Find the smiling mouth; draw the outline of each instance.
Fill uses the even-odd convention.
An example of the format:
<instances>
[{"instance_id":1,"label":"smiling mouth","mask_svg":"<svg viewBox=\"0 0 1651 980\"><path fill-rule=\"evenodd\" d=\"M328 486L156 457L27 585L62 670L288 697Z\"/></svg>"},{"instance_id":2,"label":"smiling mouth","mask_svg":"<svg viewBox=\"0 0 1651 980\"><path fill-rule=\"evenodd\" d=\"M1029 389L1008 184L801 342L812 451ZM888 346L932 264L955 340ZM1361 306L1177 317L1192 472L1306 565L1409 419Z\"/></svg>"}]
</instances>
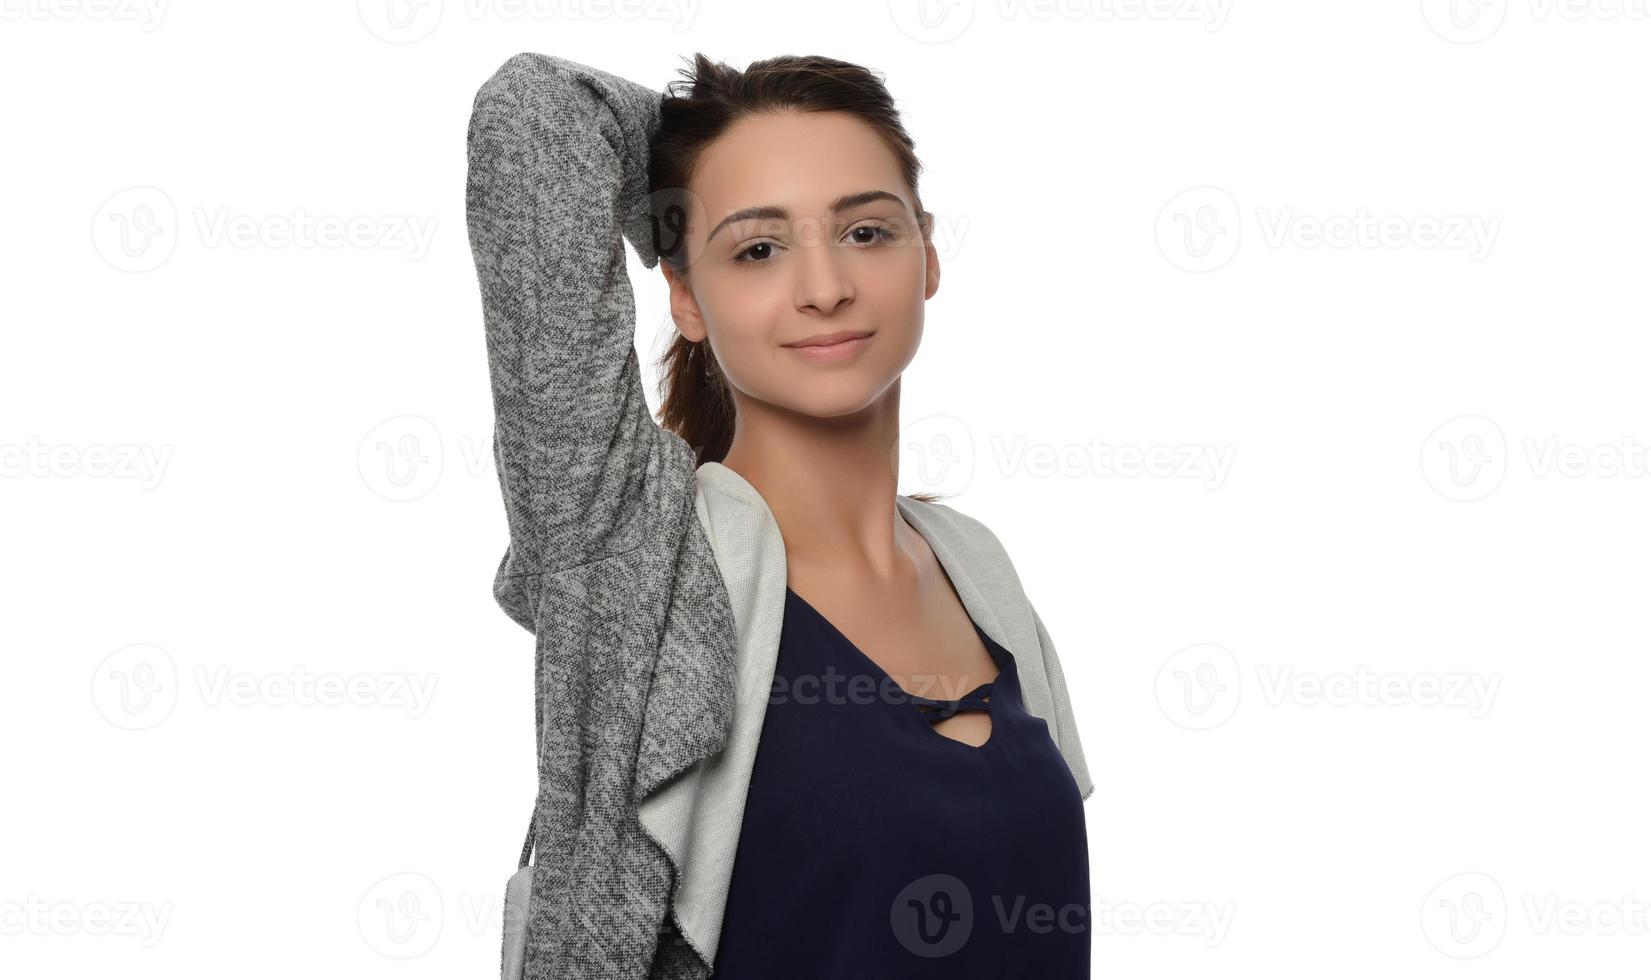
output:
<instances>
[{"instance_id":1,"label":"smiling mouth","mask_svg":"<svg viewBox=\"0 0 1651 980\"><path fill-rule=\"evenodd\" d=\"M873 331L839 331L828 334L821 334L799 341L783 345L789 347L824 347L833 346L849 340L860 339L869 336Z\"/></svg>"},{"instance_id":2,"label":"smiling mouth","mask_svg":"<svg viewBox=\"0 0 1651 980\"><path fill-rule=\"evenodd\" d=\"M784 345L788 349L795 351L807 359L818 361L836 360L852 356L870 344L875 332L859 331L851 331L811 338L807 341Z\"/></svg>"}]
</instances>

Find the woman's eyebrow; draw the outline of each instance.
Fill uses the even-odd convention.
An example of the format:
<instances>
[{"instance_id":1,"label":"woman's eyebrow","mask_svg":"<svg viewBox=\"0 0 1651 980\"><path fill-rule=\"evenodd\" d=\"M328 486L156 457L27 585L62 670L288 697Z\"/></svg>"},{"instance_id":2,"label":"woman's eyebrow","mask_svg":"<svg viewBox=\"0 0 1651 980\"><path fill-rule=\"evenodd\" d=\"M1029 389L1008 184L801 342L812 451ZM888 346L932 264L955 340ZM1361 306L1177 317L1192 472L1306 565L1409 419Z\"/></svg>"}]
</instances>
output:
<instances>
[{"instance_id":1,"label":"woman's eyebrow","mask_svg":"<svg viewBox=\"0 0 1651 980\"><path fill-rule=\"evenodd\" d=\"M835 200L828 209L830 213L837 214L876 201L889 201L904 207L905 201L895 194L880 190L870 190L843 195ZM784 207L770 205L747 208L731 213L716 225L707 237L707 244L724 227L732 222L751 219L769 219L790 220L790 212Z\"/></svg>"}]
</instances>

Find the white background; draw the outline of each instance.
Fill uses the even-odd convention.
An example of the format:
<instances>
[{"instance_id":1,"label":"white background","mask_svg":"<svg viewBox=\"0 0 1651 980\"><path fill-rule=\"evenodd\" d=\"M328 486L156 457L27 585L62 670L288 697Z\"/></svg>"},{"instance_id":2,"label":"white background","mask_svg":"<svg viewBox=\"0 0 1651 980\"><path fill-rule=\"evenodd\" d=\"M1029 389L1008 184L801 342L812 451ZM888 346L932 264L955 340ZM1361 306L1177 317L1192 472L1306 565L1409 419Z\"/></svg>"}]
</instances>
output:
<instances>
[{"instance_id":1,"label":"white background","mask_svg":"<svg viewBox=\"0 0 1651 980\"><path fill-rule=\"evenodd\" d=\"M0 1L4 148L0 384L0 599L5 611L0 972L9 977L494 977L501 889L515 864L533 793L532 637L504 616L489 593L506 530L489 452L492 418L476 280L464 227L465 128L476 87L514 52L552 52L661 88L695 50L738 66L775 54L825 53L883 71L926 166L920 190L937 217L945 274L905 388L904 492L936 490L999 533L1061 651L1097 790L1087 805L1099 977L1643 977L1651 958L1646 728L1648 491L1646 105L1651 29L1644 2L1370 3L1123 1L648 5L447 0L266 4ZM669 336L662 280L631 255L646 361Z\"/></svg>"}]
</instances>

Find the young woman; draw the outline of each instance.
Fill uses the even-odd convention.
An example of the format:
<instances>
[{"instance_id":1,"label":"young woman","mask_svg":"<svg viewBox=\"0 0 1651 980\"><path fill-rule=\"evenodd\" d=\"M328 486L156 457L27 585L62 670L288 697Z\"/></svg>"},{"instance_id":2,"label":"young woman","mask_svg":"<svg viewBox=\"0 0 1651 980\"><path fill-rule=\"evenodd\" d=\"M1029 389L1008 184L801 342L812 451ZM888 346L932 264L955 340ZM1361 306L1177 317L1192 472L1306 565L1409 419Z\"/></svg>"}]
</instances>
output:
<instances>
[{"instance_id":1,"label":"young woman","mask_svg":"<svg viewBox=\"0 0 1651 980\"><path fill-rule=\"evenodd\" d=\"M483 300L496 417L495 450L512 540L493 587L506 613L536 635L540 792L506 918L506 977L1085 978L1089 975L1088 858L1082 802L1092 790L1058 657L999 540L981 523L939 502L897 493L900 378L916 354L940 272L911 142L881 81L865 68L824 57L777 57L737 71L701 57L664 95L569 59L526 54L510 59L479 91L470 124L467 208ZM665 356L661 422L654 422L641 390L625 240L649 269L660 265L677 334Z\"/></svg>"}]
</instances>

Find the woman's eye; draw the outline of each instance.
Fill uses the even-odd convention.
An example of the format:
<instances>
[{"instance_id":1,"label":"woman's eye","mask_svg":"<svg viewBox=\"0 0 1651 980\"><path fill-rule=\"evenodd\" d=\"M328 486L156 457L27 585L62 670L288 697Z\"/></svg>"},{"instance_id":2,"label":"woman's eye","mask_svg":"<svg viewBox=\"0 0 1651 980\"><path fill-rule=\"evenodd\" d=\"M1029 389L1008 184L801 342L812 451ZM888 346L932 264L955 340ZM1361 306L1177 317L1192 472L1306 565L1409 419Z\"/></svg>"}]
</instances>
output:
<instances>
[{"instance_id":1,"label":"woman's eye","mask_svg":"<svg viewBox=\"0 0 1651 980\"><path fill-rule=\"evenodd\" d=\"M759 249L773 249L773 243L767 242L758 242L743 250L734 257L736 262L760 264L768 258L768 253L756 258L748 258L752 253Z\"/></svg>"},{"instance_id":2,"label":"woman's eye","mask_svg":"<svg viewBox=\"0 0 1651 980\"><path fill-rule=\"evenodd\" d=\"M873 245L898 238L897 233L890 229L879 225L862 225L850 230L847 235L858 245ZM734 258L735 263L750 264L764 264L772 258L775 247L775 243L765 241L752 244L736 254Z\"/></svg>"},{"instance_id":3,"label":"woman's eye","mask_svg":"<svg viewBox=\"0 0 1651 980\"><path fill-rule=\"evenodd\" d=\"M870 234L856 239L858 244L873 244L894 238L894 233L889 229L876 225L863 225L851 230L850 236L857 235L861 233L870 233Z\"/></svg>"}]
</instances>

